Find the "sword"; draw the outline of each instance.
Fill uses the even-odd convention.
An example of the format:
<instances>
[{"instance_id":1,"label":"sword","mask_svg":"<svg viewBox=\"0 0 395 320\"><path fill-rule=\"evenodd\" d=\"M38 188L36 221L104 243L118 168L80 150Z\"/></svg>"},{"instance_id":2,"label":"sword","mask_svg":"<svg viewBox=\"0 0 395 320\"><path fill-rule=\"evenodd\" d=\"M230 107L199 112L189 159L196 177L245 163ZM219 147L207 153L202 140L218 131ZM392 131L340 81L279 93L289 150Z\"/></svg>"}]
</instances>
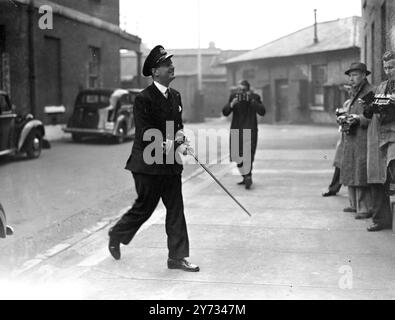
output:
<instances>
[{"instance_id":1,"label":"sword","mask_svg":"<svg viewBox=\"0 0 395 320\"><path fill-rule=\"evenodd\" d=\"M200 162L195 154L188 148L186 150L195 160L214 180L235 202L251 217L251 215L245 207L228 191L224 186L213 174L205 165Z\"/></svg>"}]
</instances>

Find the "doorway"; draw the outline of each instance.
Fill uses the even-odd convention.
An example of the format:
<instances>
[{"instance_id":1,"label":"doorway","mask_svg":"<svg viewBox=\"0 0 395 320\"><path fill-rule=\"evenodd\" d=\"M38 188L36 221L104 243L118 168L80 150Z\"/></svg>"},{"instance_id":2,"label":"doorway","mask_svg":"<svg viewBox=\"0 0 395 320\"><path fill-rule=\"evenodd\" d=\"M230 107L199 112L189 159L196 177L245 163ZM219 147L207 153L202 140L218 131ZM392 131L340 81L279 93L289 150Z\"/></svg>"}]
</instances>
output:
<instances>
[{"instance_id":1,"label":"doorway","mask_svg":"<svg viewBox=\"0 0 395 320\"><path fill-rule=\"evenodd\" d=\"M60 40L55 38L45 37L44 52L46 52L46 59L44 59L44 76L43 81L46 94L44 96L44 102L45 106L57 106L61 105L62 98L61 81L61 61Z\"/></svg>"},{"instance_id":2,"label":"doorway","mask_svg":"<svg viewBox=\"0 0 395 320\"><path fill-rule=\"evenodd\" d=\"M284 121L288 120L288 97L289 89L288 80L286 79L280 79L275 81L276 97L276 114L275 118L276 122Z\"/></svg>"}]
</instances>

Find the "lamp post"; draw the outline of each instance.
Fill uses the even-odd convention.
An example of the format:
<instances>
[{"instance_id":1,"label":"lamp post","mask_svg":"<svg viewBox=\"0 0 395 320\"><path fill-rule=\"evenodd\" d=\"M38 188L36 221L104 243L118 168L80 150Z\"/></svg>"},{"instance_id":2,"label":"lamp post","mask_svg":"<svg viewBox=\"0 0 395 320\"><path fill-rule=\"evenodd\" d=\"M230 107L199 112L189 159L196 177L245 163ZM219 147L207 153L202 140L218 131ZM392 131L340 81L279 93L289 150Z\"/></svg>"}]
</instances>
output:
<instances>
[{"instance_id":1,"label":"lamp post","mask_svg":"<svg viewBox=\"0 0 395 320\"><path fill-rule=\"evenodd\" d=\"M200 41L200 0L197 0L197 10L198 18L197 25L198 29L197 34L197 41L198 45L197 56L197 73L198 87L198 91L200 95L202 88L202 67L201 69L202 63L202 59Z\"/></svg>"},{"instance_id":2,"label":"lamp post","mask_svg":"<svg viewBox=\"0 0 395 320\"><path fill-rule=\"evenodd\" d=\"M197 0L197 37L198 50L197 51L197 89L195 94L194 113L194 119L196 122L200 122L204 121L204 99L202 89L202 56L200 42L200 0Z\"/></svg>"}]
</instances>

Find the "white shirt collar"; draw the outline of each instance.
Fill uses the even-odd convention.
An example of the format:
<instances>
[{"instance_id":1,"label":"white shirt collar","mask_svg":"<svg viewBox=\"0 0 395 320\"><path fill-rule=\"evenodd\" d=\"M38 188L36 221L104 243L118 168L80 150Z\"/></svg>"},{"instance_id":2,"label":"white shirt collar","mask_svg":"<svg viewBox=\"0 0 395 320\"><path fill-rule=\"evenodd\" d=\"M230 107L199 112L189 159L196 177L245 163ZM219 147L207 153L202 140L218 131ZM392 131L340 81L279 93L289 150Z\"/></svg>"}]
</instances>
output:
<instances>
[{"instance_id":1,"label":"white shirt collar","mask_svg":"<svg viewBox=\"0 0 395 320\"><path fill-rule=\"evenodd\" d=\"M169 88L161 84L156 81L154 81L155 86L156 86L163 95L167 98L166 92Z\"/></svg>"}]
</instances>

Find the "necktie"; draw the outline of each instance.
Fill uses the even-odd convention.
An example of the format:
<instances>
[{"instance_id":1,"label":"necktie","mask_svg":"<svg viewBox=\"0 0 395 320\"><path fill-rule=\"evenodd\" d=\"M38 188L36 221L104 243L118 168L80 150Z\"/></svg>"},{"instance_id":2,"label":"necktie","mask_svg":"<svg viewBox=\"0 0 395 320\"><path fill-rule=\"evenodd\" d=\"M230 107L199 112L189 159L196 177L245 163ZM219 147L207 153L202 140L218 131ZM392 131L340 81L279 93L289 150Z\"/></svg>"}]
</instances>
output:
<instances>
[{"instance_id":1,"label":"necktie","mask_svg":"<svg viewBox=\"0 0 395 320\"><path fill-rule=\"evenodd\" d=\"M166 89L165 94L166 100L168 98L169 94L169 89Z\"/></svg>"}]
</instances>

